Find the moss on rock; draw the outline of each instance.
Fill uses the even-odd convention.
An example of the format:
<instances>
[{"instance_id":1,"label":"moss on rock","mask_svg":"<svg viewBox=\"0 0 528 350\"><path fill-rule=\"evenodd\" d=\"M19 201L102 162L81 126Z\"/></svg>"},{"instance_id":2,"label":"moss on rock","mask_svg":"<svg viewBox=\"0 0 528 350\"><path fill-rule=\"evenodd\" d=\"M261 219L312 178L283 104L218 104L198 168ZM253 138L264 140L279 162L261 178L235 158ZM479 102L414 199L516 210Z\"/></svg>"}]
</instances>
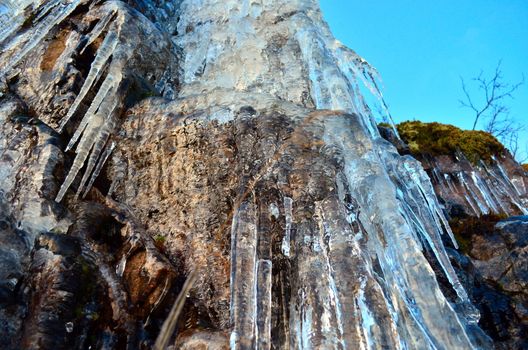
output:
<instances>
[{"instance_id":1,"label":"moss on rock","mask_svg":"<svg viewBox=\"0 0 528 350\"><path fill-rule=\"evenodd\" d=\"M489 162L493 156L500 156L507 152L504 146L491 134L483 131L463 130L451 125L438 123L425 123L418 121L407 121L397 125L397 129L402 139L409 145L411 153L416 156L425 155L430 155L434 156L443 155L454 155L458 151L462 152L471 162L475 163L481 160Z\"/></svg>"}]
</instances>

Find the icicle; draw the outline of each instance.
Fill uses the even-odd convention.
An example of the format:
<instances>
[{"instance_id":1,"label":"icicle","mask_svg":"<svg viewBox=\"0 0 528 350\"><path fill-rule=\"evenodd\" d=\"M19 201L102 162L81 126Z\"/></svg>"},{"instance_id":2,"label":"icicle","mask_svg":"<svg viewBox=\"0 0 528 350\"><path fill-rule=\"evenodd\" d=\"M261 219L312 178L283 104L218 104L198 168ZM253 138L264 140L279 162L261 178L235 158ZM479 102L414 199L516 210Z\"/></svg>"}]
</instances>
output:
<instances>
[{"instance_id":1,"label":"icicle","mask_svg":"<svg viewBox=\"0 0 528 350\"><path fill-rule=\"evenodd\" d=\"M256 324L256 335L255 348L258 350L267 350L271 349L271 330L272 308L272 301L271 297L272 293L272 262L269 260L259 260L257 267L257 281Z\"/></svg>"},{"instance_id":2,"label":"icicle","mask_svg":"<svg viewBox=\"0 0 528 350\"><path fill-rule=\"evenodd\" d=\"M385 116L388 120L395 135L399 138L399 134L397 130L393 119L378 83L381 79L377 70L373 67L364 59L352 50L344 46L340 42L336 41L334 43L334 53L336 57L336 62L340 70L341 70L352 86L357 86L359 91L359 85L357 82L357 77L360 77L363 84L376 99L379 104ZM357 91L356 95L360 97L365 96L358 91Z\"/></svg>"},{"instance_id":3,"label":"icicle","mask_svg":"<svg viewBox=\"0 0 528 350\"><path fill-rule=\"evenodd\" d=\"M291 237L292 215L292 199L288 197L285 197L284 200L285 222L285 234L282 242L281 249L285 257L290 257L290 243Z\"/></svg>"},{"instance_id":4,"label":"icicle","mask_svg":"<svg viewBox=\"0 0 528 350\"><path fill-rule=\"evenodd\" d=\"M16 0L12 1L9 0L5 1L0 1L0 44L18 29L24 23L25 17L23 14L24 10L32 3L35 1L31 0Z\"/></svg>"},{"instance_id":5,"label":"icicle","mask_svg":"<svg viewBox=\"0 0 528 350\"><path fill-rule=\"evenodd\" d=\"M486 203L487 207L491 209L492 211L496 213L500 213L500 211L496 205L496 204L491 195L489 189L485 183L477 173L476 171L471 171L471 177L477 189Z\"/></svg>"},{"instance_id":6,"label":"icicle","mask_svg":"<svg viewBox=\"0 0 528 350\"><path fill-rule=\"evenodd\" d=\"M118 69L115 70L111 68L109 71L108 75L98 91L95 97L76 130L74 134L70 140L66 148L66 152L67 151L74 148L74 146L85 129L92 117L100 106L103 100L108 97L108 93L112 90L112 98L116 99L115 92L117 87L121 80L121 75Z\"/></svg>"},{"instance_id":7,"label":"icicle","mask_svg":"<svg viewBox=\"0 0 528 350\"><path fill-rule=\"evenodd\" d=\"M73 163L65 180L64 181L56 198L56 201L59 202L62 200L66 192L73 182L78 173L83 166L85 161L89 154L96 140L96 137L100 129L104 122L104 117L100 114L96 114L93 118L88 128L85 136L81 141L78 147L78 151Z\"/></svg>"},{"instance_id":8,"label":"icicle","mask_svg":"<svg viewBox=\"0 0 528 350\"><path fill-rule=\"evenodd\" d=\"M106 162L115 148L115 144L113 141L110 146L106 148L98 163L82 196L84 198L92 187L95 181L99 175Z\"/></svg>"},{"instance_id":9,"label":"icicle","mask_svg":"<svg viewBox=\"0 0 528 350\"><path fill-rule=\"evenodd\" d=\"M55 25L59 24L72 13L79 4L81 0L64 0L66 1L57 7L40 23L37 26L31 33L29 40L21 50L15 56L10 59L8 64L3 73L6 74L20 61L37 45L41 42L41 41L50 31Z\"/></svg>"},{"instance_id":10,"label":"icicle","mask_svg":"<svg viewBox=\"0 0 528 350\"><path fill-rule=\"evenodd\" d=\"M490 209L483 203L470 186L470 185L466 180L463 172L458 172L457 175L459 179L459 180L470 195L473 200L477 205L480 212L480 214L486 214L490 213Z\"/></svg>"},{"instance_id":11,"label":"icicle","mask_svg":"<svg viewBox=\"0 0 528 350\"><path fill-rule=\"evenodd\" d=\"M73 104L70 108L66 116L62 119L59 128L60 133L76 111L93 84L97 81L102 73L104 66L113 53L118 43L118 38L117 34L113 32L109 32L105 38L101 46L98 50L95 58L91 65L91 67L87 77L80 91Z\"/></svg>"},{"instance_id":12,"label":"icicle","mask_svg":"<svg viewBox=\"0 0 528 350\"><path fill-rule=\"evenodd\" d=\"M114 95L107 95L107 97L100 106L98 112L89 119L81 141L77 147L75 160L55 200L59 203L82 167L91 150L90 165L92 170L105 142L100 142L102 138L106 143L109 134L113 129L112 117L111 116L118 102ZM87 169L87 174L83 179L82 184L85 183L91 171L91 169Z\"/></svg>"},{"instance_id":13,"label":"icicle","mask_svg":"<svg viewBox=\"0 0 528 350\"><path fill-rule=\"evenodd\" d=\"M14 18L11 16L6 16L5 23L0 23L0 44L2 43L20 27L23 23L23 16L15 16ZM6 50L6 47L2 49Z\"/></svg>"},{"instance_id":14,"label":"icicle","mask_svg":"<svg viewBox=\"0 0 528 350\"><path fill-rule=\"evenodd\" d=\"M114 129L114 121L112 116L108 116L106 121L100 131L96 141L91 152L87 165L76 195L76 200L83 191L88 180L91 176L92 172L95 167L103 149L109 138L111 133ZM83 193L87 193L89 189L87 186L85 192ZM115 108L115 102L114 105L112 109Z\"/></svg>"},{"instance_id":15,"label":"icicle","mask_svg":"<svg viewBox=\"0 0 528 350\"><path fill-rule=\"evenodd\" d=\"M242 349L246 350L252 349L255 337L256 305L256 289L257 281L256 277L257 265L257 228L256 224L257 220L256 216L255 205L245 202L240 205L234 216L232 223L231 237L232 241L231 256L231 318L233 329L231 336L232 350Z\"/></svg>"},{"instance_id":16,"label":"icicle","mask_svg":"<svg viewBox=\"0 0 528 350\"><path fill-rule=\"evenodd\" d=\"M33 23L37 23L38 22L47 15L54 8L59 5L62 1L63 0L52 0L47 2L42 6L38 9L38 13L36 17L34 18Z\"/></svg>"},{"instance_id":17,"label":"icicle","mask_svg":"<svg viewBox=\"0 0 528 350\"><path fill-rule=\"evenodd\" d=\"M90 35L84 46L80 52L80 54L83 54L85 49L91 45L101 34L107 27L109 23L112 19L114 16L116 12L116 8L112 8L109 13L106 14L97 24L90 33Z\"/></svg>"}]
</instances>

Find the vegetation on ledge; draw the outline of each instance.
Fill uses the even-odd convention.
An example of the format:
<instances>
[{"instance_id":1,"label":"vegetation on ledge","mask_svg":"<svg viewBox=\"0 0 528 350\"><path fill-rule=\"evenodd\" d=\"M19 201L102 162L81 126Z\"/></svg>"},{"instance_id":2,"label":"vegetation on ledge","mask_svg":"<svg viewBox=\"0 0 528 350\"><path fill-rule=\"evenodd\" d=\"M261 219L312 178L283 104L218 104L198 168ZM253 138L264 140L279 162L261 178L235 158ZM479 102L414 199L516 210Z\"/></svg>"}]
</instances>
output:
<instances>
[{"instance_id":1,"label":"vegetation on ledge","mask_svg":"<svg viewBox=\"0 0 528 350\"><path fill-rule=\"evenodd\" d=\"M526 164L522 164L523 169L528 172L528 163Z\"/></svg>"},{"instance_id":2,"label":"vegetation on ledge","mask_svg":"<svg viewBox=\"0 0 528 350\"><path fill-rule=\"evenodd\" d=\"M463 130L451 125L436 123L425 123L418 121L406 121L397 125L397 129L401 137L409 146L411 153L416 156L428 154L432 156L445 155L455 155L458 150L462 153L473 163L483 160L487 162L491 161L492 156L499 156L505 153L506 149L495 137L488 133L483 131Z\"/></svg>"}]
</instances>

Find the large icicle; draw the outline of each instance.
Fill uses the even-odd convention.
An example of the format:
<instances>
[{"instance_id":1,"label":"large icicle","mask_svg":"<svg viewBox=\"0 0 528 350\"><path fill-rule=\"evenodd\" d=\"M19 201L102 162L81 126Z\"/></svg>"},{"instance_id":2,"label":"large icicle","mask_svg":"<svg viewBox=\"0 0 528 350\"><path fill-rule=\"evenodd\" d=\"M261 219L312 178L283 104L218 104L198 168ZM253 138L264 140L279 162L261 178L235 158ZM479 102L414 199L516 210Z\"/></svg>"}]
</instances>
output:
<instances>
[{"instance_id":1,"label":"large icicle","mask_svg":"<svg viewBox=\"0 0 528 350\"><path fill-rule=\"evenodd\" d=\"M256 298L257 290L257 280L256 276L257 270L257 221L255 205L244 201L239 207L233 218L231 236L231 320L233 328L231 335L231 350L248 350L253 349L255 339L256 323L256 314L257 302Z\"/></svg>"}]
</instances>

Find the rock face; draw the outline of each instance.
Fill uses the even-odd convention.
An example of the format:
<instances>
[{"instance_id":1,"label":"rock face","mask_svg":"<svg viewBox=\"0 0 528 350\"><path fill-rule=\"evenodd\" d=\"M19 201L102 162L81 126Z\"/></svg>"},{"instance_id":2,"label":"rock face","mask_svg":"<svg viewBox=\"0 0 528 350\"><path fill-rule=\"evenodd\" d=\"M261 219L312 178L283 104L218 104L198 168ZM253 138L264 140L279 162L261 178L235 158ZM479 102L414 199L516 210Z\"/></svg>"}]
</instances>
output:
<instances>
[{"instance_id":1,"label":"rock face","mask_svg":"<svg viewBox=\"0 0 528 350\"><path fill-rule=\"evenodd\" d=\"M480 325L495 341L496 348L503 349L522 349L528 346L526 334L528 330L528 296L527 292L528 264L528 216L519 216L500 221L488 232L473 230L470 238L469 257L454 250L449 251L456 270L469 293L472 301L479 308L481 315Z\"/></svg>"},{"instance_id":2,"label":"rock face","mask_svg":"<svg viewBox=\"0 0 528 350\"><path fill-rule=\"evenodd\" d=\"M402 155L380 135L366 98L358 92L366 87L384 105L375 81L375 72L363 59L334 40L322 18L316 0L232 1L128 1L54 0L12 3L0 22L2 93L0 104L0 195L1 220L0 281L2 341L3 348L83 348L128 349L151 348L188 273L199 271L176 327L175 348L260 349L318 348L465 349L492 347L491 341L477 325L479 316L451 263L444 244L457 246L427 174L414 158Z\"/></svg>"}]
</instances>

